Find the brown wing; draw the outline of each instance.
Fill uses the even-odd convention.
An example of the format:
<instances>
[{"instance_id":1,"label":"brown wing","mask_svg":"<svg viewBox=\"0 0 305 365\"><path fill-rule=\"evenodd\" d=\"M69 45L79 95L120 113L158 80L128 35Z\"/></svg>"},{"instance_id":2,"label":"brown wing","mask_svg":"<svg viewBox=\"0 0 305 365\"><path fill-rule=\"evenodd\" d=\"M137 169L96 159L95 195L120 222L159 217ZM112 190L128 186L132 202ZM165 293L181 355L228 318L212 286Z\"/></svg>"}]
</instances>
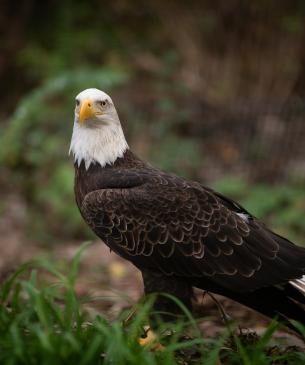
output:
<instances>
[{"instance_id":1,"label":"brown wing","mask_svg":"<svg viewBox=\"0 0 305 365\"><path fill-rule=\"evenodd\" d=\"M104 189L91 192L85 197L81 210L88 224L113 250L131 261L140 268L150 268L160 270L166 274L200 278L206 277L222 286L231 290L244 291L253 290L263 286L281 283L302 275L304 267L304 250L271 232L234 202L203 187L199 184L190 182L174 176L155 172L140 179L143 183L132 186L126 181L128 188L123 188L124 172L119 176L118 189ZM136 174L140 178L141 172L134 171L133 180L137 181Z\"/></svg>"}]
</instances>

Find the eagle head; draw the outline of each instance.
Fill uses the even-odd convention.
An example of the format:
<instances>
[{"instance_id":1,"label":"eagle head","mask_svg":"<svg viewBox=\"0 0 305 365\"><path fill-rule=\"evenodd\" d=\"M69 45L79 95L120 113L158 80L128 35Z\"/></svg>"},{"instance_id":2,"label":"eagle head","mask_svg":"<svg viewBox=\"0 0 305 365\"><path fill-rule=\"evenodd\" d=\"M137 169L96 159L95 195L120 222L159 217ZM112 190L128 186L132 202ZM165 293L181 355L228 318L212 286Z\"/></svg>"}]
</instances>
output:
<instances>
[{"instance_id":1,"label":"eagle head","mask_svg":"<svg viewBox=\"0 0 305 365\"><path fill-rule=\"evenodd\" d=\"M100 90L94 88L90 88L83 91L78 94L75 99L75 121L85 128L98 128L104 125L108 125L112 123L116 124L120 124L118 116L114 105L111 97L104 92Z\"/></svg>"},{"instance_id":2,"label":"eagle head","mask_svg":"<svg viewBox=\"0 0 305 365\"><path fill-rule=\"evenodd\" d=\"M104 92L95 88L91 88L83 91L78 94L75 99L75 111L73 132L70 147L70 151L74 156L75 161L79 166L83 160L87 170L92 163L98 163L103 167L107 164L111 164L115 162L117 158L122 157L128 146L124 136L119 117L111 97Z\"/></svg>"}]
</instances>

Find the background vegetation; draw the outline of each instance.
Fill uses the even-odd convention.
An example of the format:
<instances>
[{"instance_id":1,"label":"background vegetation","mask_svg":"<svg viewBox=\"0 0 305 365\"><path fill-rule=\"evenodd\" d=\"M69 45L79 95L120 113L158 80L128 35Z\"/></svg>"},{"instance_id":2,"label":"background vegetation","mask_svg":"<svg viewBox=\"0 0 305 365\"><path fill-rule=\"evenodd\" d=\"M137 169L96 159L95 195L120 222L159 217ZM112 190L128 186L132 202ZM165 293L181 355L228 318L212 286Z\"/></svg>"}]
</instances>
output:
<instances>
[{"instance_id":1,"label":"background vegetation","mask_svg":"<svg viewBox=\"0 0 305 365\"><path fill-rule=\"evenodd\" d=\"M0 245L1 249L0 276L4 276L19 262L39 253L79 246L82 240L94 238L80 218L73 197L73 165L68 153L73 121L74 97L81 90L88 87L97 87L111 94L118 110L129 144L138 155L155 165L207 184L238 200L250 211L281 233L301 244L305 244L305 47L305 1L200 1L176 2L115 0L110 2L95 0L84 1L28 0L17 2L2 0L0 16L1 49L0 60L0 120L1 124L0 145Z\"/></svg>"},{"instance_id":2,"label":"background vegetation","mask_svg":"<svg viewBox=\"0 0 305 365\"><path fill-rule=\"evenodd\" d=\"M237 198L249 209L301 243L305 232L304 214L305 208L303 189L305 176L304 169L305 150L303 141L305 135L304 112L305 82L304 22L305 8L303 1L286 2L260 1L250 4L242 1L173 3L128 1L49 1L40 2L31 0L18 3L3 0L1 24L4 32L2 59L0 64L1 86L1 116L3 131L0 138L1 180L1 192L5 198L18 194L26 213L23 218L23 225L31 239L54 241L73 237L79 239L89 236L81 222L72 197L73 170L67 154L72 127L74 96L82 89L93 86L103 89L113 96L131 146L142 157L161 167L215 186ZM3 211L9 210L10 199L3 199Z\"/></svg>"}]
</instances>

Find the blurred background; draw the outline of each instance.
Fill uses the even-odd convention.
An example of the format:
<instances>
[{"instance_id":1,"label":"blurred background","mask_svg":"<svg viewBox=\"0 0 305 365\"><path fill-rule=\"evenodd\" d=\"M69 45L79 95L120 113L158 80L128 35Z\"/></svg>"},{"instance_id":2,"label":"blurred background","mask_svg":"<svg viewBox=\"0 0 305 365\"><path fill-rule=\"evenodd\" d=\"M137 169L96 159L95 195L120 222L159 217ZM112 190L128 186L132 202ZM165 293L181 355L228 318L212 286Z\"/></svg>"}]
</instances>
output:
<instances>
[{"instance_id":1,"label":"blurred background","mask_svg":"<svg viewBox=\"0 0 305 365\"><path fill-rule=\"evenodd\" d=\"M80 218L73 196L73 165L68 153L73 121L75 94L89 86L99 88L112 95L130 145L139 156L156 166L202 182L236 199L277 231L301 244L305 244L305 1L289 1L174 1L170 2L158 1L39 0L15 1L1 0L0 23L1 44L0 61L0 119L1 123L0 146L1 171L0 176L1 213L0 230L0 272L4 272L21 261L46 252L56 253L57 257L68 256L82 241L94 238ZM116 262L110 269L118 278L126 270ZM106 251L97 255L91 252L97 266L107 256ZM95 250L105 250L98 243Z\"/></svg>"}]
</instances>

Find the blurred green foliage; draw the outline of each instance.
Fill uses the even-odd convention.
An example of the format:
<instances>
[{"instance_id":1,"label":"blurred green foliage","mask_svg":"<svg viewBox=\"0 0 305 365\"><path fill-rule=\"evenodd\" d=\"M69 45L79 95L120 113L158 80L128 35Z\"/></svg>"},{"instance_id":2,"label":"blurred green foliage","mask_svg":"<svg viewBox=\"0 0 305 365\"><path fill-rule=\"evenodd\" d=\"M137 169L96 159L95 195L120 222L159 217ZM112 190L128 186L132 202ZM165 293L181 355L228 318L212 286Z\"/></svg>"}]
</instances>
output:
<instances>
[{"instance_id":1,"label":"blurred green foliage","mask_svg":"<svg viewBox=\"0 0 305 365\"><path fill-rule=\"evenodd\" d=\"M36 0L19 3L3 0L0 28L5 34L0 68L1 86L1 112L3 127L0 137L0 183L3 196L13 193L26 204L25 224L28 239L53 242L55 234L58 240L91 237L76 208L73 195L73 166L67 156L73 123L73 99L80 90L89 87L98 87L114 96L122 123L130 145L139 155L156 166L211 185L216 180L221 180L215 186L225 193L240 201L252 212L282 233L304 242L305 232L303 220L305 212L304 182L295 182L289 178L296 172L301 175L305 152L301 149L304 134L305 56L303 42L305 35L304 18L305 10L304 1L288 2L261 1L252 3L207 1L203 4L197 1L169 3L165 2L117 1L107 2L95 0L66 1ZM223 175L236 173L233 179L222 179ZM6 201L2 198L1 211L6 211ZM280 180L285 182L280 185L267 185ZM246 176L244 181L236 176Z\"/></svg>"},{"instance_id":2,"label":"blurred green foliage","mask_svg":"<svg viewBox=\"0 0 305 365\"><path fill-rule=\"evenodd\" d=\"M67 159L73 123L75 90L81 90L88 87L95 87L107 90L123 84L127 79L127 75L122 72L107 70L83 70L68 72L46 81L42 86L29 93L20 101L5 131L0 137L0 163L9 171L6 176L6 184L15 187L27 199L27 225L32 236L44 240L48 240L50 233L57 232L59 236L74 238L84 233L88 237L88 232L81 223L81 219L74 202L73 189L74 174L73 163Z\"/></svg>"}]
</instances>

